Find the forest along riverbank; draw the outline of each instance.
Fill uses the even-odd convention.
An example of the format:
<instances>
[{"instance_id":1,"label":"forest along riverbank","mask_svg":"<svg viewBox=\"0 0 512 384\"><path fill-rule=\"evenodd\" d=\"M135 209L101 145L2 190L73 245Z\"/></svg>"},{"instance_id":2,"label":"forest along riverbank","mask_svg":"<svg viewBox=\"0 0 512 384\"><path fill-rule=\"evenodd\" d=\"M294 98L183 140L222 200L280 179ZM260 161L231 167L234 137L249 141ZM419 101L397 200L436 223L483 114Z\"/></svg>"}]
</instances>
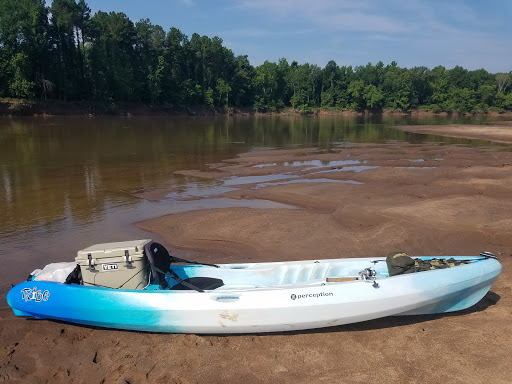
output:
<instances>
[{"instance_id":1,"label":"forest along riverbank","mask_svg":"<svg viewBox=\"0 0 512 384\"><path fill-rule=\"evenodd\" d=\"M413 255L476 255L484 249L496 253L503 266L503 272L485 298L472 309L449 315L396 317L314 331L269 335L216 336L147 334L82 327L54 322L16 319L10 311L0 311L0 379L15 382L75 381L80 382L163 382L198 383L235 382L256 383L272 381L306 383L319 379L353 383L365 381L396 382L427 382L508 383L510 371L505 365L512 352L512 237L512 208L509 203L512 190L512 153L509 146L501 145L474 147L455 145L417 144L391 142L384 144L342 144L328 151L314 148L252 152L212 165L209 170L178 170L181 175L215 179L232 189L220 195L231 198L265 199L296 206L296 210L232 208L207 210L171 215L137 223L138 228L157 233L176 255L214 262L287 260L344 257L385 257L389 251L401 250ZM139 193L138 198L164 198L175 190L162 188L148 196ZM191 194L183 195L185 199L204 198Z\"/></svg>"}]
</instances>

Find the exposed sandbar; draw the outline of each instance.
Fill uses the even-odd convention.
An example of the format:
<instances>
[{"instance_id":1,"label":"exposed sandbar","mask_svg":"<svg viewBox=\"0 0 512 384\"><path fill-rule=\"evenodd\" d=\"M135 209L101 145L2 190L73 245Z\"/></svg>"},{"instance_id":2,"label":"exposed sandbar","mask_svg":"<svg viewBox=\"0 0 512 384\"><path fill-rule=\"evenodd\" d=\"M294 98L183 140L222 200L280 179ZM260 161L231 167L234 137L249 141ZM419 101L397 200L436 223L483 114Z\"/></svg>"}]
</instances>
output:
<instances>
[{"instance_id":1,"label":"exposed sandbar","mask_svg":"<svg viewBox=\"0 0 512 384\"><path fill-rule=\"evenodd\" d=\"M497 142L508 143L512 143L512 121L505 122L499 122L480 125L453 124L447 125L418 125L396 126L395 128L414 133L427 134L474 139L488 140Z\"/></svg>"}]
</instances>

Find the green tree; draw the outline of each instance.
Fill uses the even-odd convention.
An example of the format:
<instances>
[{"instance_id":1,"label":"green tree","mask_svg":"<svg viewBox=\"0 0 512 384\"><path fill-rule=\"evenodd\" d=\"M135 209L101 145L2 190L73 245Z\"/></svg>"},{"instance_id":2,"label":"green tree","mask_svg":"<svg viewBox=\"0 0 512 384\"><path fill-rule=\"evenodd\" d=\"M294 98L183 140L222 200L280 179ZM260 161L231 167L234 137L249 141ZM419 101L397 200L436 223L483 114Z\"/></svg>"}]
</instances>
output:
<instances>
[{"instance_id":1,"label":"green tree","mask_svg":"<svg viewBox=\"0 0 512 384\"><path fill-rule=\"evenodd\" d=\"M134 72L133 66L138 64L134 49L136 42L136 33L134 25L124 13L109 12L109 14L99 11L91 18L92 30L92 46L90 54L91 70L94 74L92 84L95 99L103 102L118 101L124 102L137 100L137 96L135 91Z\"/></svg>"},{"instance_id":2,"label":"green tree","mask_svg":"<svg viewBox=\"0 0 512 384\"><path fill-rule=\"evenodd\" d=\"M432 103L430 107L436 112L447 110L449 109L448 105L449 93L449 81L448 74L446 70L443 66L436 66L432 71L432 80L430 86L432 89L431 103Z\"/></svg>"},{"instance_id":3,"label":"green tree","mask_svg":"<svg viewBox=\"0 0 512 384\"><path fill-rule=\"evenodd\" d=\"M321 107L334 107L336 104L336 86L339 79L339 69L335 61L330 60L322 71L322 80L321 103Z\"/></svg>"},{"instance_id":4,"label":"green tree","mask_svg":"<svg viewBox=\"0 0 512 384\"><path fill-rule=\"evenodd\" d=\"M411 105L412 91L412 83L409 71L407 69L403 69L397 66L394 61L387 69L382 86L384 94L382 98L385 98L385 108L395 111L408 111Z\"/></svg>"},{"instance_id":5,"label":"green tree","mask_svg":"<svg viewBox=\"0 0 512 384\"><path fill-rule=\"evenodd\" d=\"M256 92L254 109L261 111L270 110L276 110L276 99L278 98L279 82L279 70L277 64L266 61L263 64L255 68L255 72L254 83Z\"/></svg>"},{"instance_id":6,"label":"green tree","mask_svg":"<svg viewBox=\"0 0 512 384\"><path fill-rule=\"evenodd\" d=\"M350 99L349 108L356 110L364 110L366 107L366 100L364 96L365 94L365 86L363 80L354 80L350 82L347 90L349 95L350 95Z\"/></svg>"},{"instance_id":7,"label":"green tree","mask_svg":"<svg viewBox=\"0 0 512 384\"><path fill-rule=\"evenodd\" d=\"M0 60L0 67L3 71L0 75L0 80L3 79L4 85L0 85L0 91L4 91L4 96L17 96L17 94L33 95L38 80L47 78L49 54L48 49L48 15L44 0L26 0L22 1L12 0L1 0L0 5L0 45L1 49ZM20 69L16 65L21 65Z\"/></svg>"},{"instance_id":8,"label":"green tree","mask_svg":"<svg viewBox=\"0 0 512 384\"><path fill-rule=\"evenodd\" d=\"M449 93L449 98L447 106L447 110L453 110L462 113L473 112L475 107L475 91L465 88L462 89L451 86Z\"/></svg>"},{"instance_id":9,"label":"green tree","mask_svg":"<svg viewBox=\"0 0 512 384\"><path fill-rule=\"evenodd\" d=\"M508 93L506 94L503 92L501 92L496 95L494 102L493 109L495 109L499 111L511 111L512 109L512 93Z\"/></svg>"},{"instance_id":10,"label":"green tree","mask_svg":"<svg viewBox=\"0 0 512 384\"><path fill-rule=\"evenodd\" d=\"M478 103L475 107L476 111L486 112L494 105L496 94L497 94L496 89L496 85L481 85L476 93L476 98Z\"/></svg>"},{"instance_id":11,"label":"green tree","mask_svg":"<svg viewBox=\"0 0 512 384\"><path fill-rule=\"evenodd\" d=\"M364 99L366 103L366 107L371 110L379 110L382 108L382 104L384 100L384 96L382 92L373 84L368 84L364 89L363 99Z\"/></svg>"},{"instance_id":12,"label":"green tree","mask_svg":"<svg viewBox=\"0 0 512 384\"><path fill-rule=\"evenodd\" d=\"M79 94L81 73L80 72L83 68L82 60L80 56L80 50L77 46L77 42L75 34L75 26L79 18L79 9L74 0L53 0L51 7L51 26L50 31L55 48L52 56L55 76L52 81L57 85L58 97L63 100L74 99L80 98Z\"/></svg>"},{"instance_id":13,"label":"green tree","mask_svg":"<svg viewBox=\"0 0 512 384\"><path fill-rule=\"evenodd\" d=\"M222 46L222 39L216 36L212 38L205 36L200 36L197 34L193 34L187 46L187 59L189 62L189 72L191 72L191 78L206 92L206 90L215 88L219 78L226 79L230 79L233 77L235 68L235 59L232 51ZM203 99L206 100L206 93Z\"/></svg>"},{"instance_id":14,"label":"green tree","mask_svg":"<svg viewBox=\"0 0 512 384\"><path fill-rule=\"evenodd\" d=\"M26 76L27 70L29 66L28 58L25 54L20 52L14 55L11 60L11 65L12 71L11 71L14 75L10 83L9 89L12 96L19 98L29 98L34 96L33 87L34 89L34 82L29 81Z\"/></svg>"},{"instance_id":15,"label":"green tree","mask_svg":"<svg viewBox=\"0 0 512 384\"><path fill-rule=\"evenodd\" d=\"M307 99L308 103L311 107L315 107L320 106L321 102L322 84L322 72L321 68L316 65L309 65L310 68L306 67L308 73L307 76L308 77L307 84Z\"/></svg>"},{"instance_id":16,"label":"green tree","mask_svg":"<svg viewBox=\"0 0 512 384\"><path fill-rule=\"evenodd\" d=\"M411 95L410 100L411 104L411 108L418 108L419 106L423 106L431 104L431 99L433 92L432 88L432 84L434 80L432 72L425 66L411 68L409 71L411 82Z\"/></svg>"},{"instance_id":17,"label":"green tree","mask_svg":"<svg viewBox=\"0 0 512 384\"><path fill-rule=\"evenodd\" d=\"M9 80L8 77L8 72L10 69L9 55L7 55L5 48L0 45L0 97L6 96L9 94L8 85Z\"/></svg>"},{"instance_id":18,"label":"green tree","mask_svg":"<svg viewBox=\"0 0 512 384\"><path fill-rule=\"evenodd\" d=\"M223 79L219 78L220 79L217 79L216 89L218 94L219 106L226 107L228 106L229 96L229 92L231 92L231 88Z\"/></svg>"},{"instance_id":19,"label":"green tree","mask_svg":"<svg viewBox=\"0 0 512 384\"><path fill-rule=\"evenodd\" d=\"M79 59L81 65L80 76L79 80L83 98L90 98L89 81L89 76L87 64L87 50L85 44L89 39L91 27L90 24L91 14L91 10L85 2L84 0L78 0L75 23L76 35L77 36L76 40L78 44L80 54Z\"/></svg>"},{"instance_id":20,"label":"green tree","mask_svg":"<svg viewBox=\"0 0 512 384\"><path fill-rule=\"evenodd\" d=\"M341 108L350 108L350 96L348 90L349 85L353 79L354 75L353 70L351 66L342 66L339 70L340 77L335 83L335 99L336 107Z\"/></svg>"},{"instance_id":21,"label":"green tree","mask_svg":"<svg viewBox=\"0 0 512 384\"><path fill-rule=\"evenodd\" d=\"M161 103L165 97L163 95L165 72L167 64L164 59L166 34L160 26L151 24L148 18L135 23L136 41L134 52L135 65L133 66L134 86L134 91L138 99L144 102Z\"/></svg>"},{"instance_id":22,"label":"green tree","mask_svg":"<svg viewBox=\"0 0 512 384\"><path fill-rule=\"evenodd\" d=\"M470 89L477 91L480 86L484 85L493 85L495 82L495 76L489 73L484 69L477 69L479 70L470 71L468 74L470 85Z\"/></svg>"},{"instance_id":23,"label":"green tree","mask_svg":"<svg viewBox=\"0 0 512 384\"><path fill-rule=\"evenodd\" d=\"M452 69L447 71L449 84L454 87L460 89L466 88L469 89L473 89L473 85L468 70L462 67L457 65Z\"/></svg>"},{"instance_id":24,"label":"green tree","mask_svg":"<svg viewBox=\"0 0 512 384\"><path fill-rule=\"evenodd\" d=\"M235 66L234 75L231 81L232 93L232 99L235 106L242 107L252 106L254 99L254 87L255 69L250 63L246 55L244 56L238 56L235 60Z\"/></svg>"},{"instance_id":25,"label":"green tree","mask_svg":"<svg viewBox=\"0 0 512 384\"><path fill-rule=\"evenodd\" d=\"M506 91L508 87L512 84L512 77L510 73L498 73L495 75L495 79L497 84L497 89L498 93L501 93Z\"/></svg>"},{"instance_id":26,"label":"green tree","mask_svg":"<svg viewBox=\"0 0 512 384\"><path fill-rule=\"evenodd\" d=\"M280 108L285 106L285 100L290 100L292 95L292 91L287 81L291 67L288 62L285 58L279 58L277 65L277 80L276 103L276 108Z\"/></svg>"},{"instance_id":27,"label":"green tree","mask_svg":"<svg viewBox=\"0 0 512 384\"><path fill-rule=\"evenodd\" d=\"M295 61L293 61L287 74L286 80L292 92L290 102L295 109L296 105L300 109L310 106L314 106L317 100L320 101L321 93L321 71L317 66L307 63L300 65Z\"/></svg>"},{"instance_id":28,"label":"green tree","mask_svg":"<svg viewBox=\"0 0 512 384\"><path fill-rule=\"evenodd\" d=\"M166 69L164 83L164 99L169 102L176 104L183 105L193 103L197 103L199 99L195 85L198 82L194 82L192 78L193 66L194 68L193 59L194 57L189 47L190 44L187 36L182 33L179 29L171 28L167 34L165 44L166 50L164 55L166 63Z\"/></svg>"},{"instance_id":29,"label":"green tree","mask_svg":"<svg viewBox=\"0 0 512 384\"><path fill-rule=\"evenodd\" d=\"M157 60L156 68L150 68L150 72L148 76L149 84L151 95L151 100L152 104L157 104L155 103L161 102L161 96L163 88L162 86L163 82L163 76L165 68L165 62L163 56L159 56Z\"/></svg>"},{"instance_id":30,"label":"green tree","mask_svg":"<svg viewBox=\"0 0 512 384\"><path fill-rule=\"evenodd\" d=\"M369 63L365 66L360 66L356 67L354 75L355 79L363 81L365 85L373 84L379 89L384 81L386 70L382 61L379 61L375 66Z\"/></svg>"},{"instance_id":31,"label":"green tree","mask_svg":"<svg viewBox=\"0 0 512 384\"><path fill-rule=\"evenodd\" d=\"M212 88L208 88L206 92L205 93L205 104L211 108L215 107L214 106L214 92Z\"/></svg>"}]
</instances>

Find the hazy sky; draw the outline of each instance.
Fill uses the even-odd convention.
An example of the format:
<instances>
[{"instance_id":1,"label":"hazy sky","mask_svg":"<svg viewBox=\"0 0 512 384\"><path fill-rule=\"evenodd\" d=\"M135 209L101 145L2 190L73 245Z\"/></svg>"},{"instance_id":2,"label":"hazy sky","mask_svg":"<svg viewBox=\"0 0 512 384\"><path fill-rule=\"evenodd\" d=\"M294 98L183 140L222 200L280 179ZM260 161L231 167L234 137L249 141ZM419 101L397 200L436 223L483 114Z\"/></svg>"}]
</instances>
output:
<instances>
[{"instance_id":1,"label":"hazy sky","mask_svg":"<svg viewBox=\"0 0 512 384\"><path fill-rule=\"evenodd\" d=\"M211 37L218 36L223 39L224 45L233 50L236 55L248 55L251 64L257 66L266 60L275 61L282 57L302 63L308 62L323 67L330 60L336 61L338 65L364 65L369 62L375 63L381 60L386 64L394 60L402 67L425 66L432 68L440 64L450 68L458 64L468 69L484 68L491 72L509 72L512 68L512 51L511 47L512 27L512 0L265 0L90 0L86 1L93 11L124 12L134 22L147 17L154 24L159 24L167 31L174 26L190 37L194 32Z\"/></svg>"}]
</instances>

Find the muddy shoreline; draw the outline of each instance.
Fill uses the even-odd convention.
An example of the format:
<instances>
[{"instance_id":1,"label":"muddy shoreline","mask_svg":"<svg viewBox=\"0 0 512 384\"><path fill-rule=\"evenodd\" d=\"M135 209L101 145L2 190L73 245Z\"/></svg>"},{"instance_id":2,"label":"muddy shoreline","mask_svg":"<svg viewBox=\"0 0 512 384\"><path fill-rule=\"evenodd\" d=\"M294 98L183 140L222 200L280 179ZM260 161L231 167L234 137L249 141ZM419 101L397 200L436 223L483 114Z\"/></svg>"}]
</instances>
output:
<instances>
[{"instance_id":1,"label":"muddy shoreline","mask_svg":"<svg viewBox=\"0 0 512 384\"><path fill-rule=\"evenodd\" d=\"M432 316L394 317L326 329L280 334L219 336L150 334L81 327L57 322L18 319L8 310L0 310L0 335L2 350L0 361L0 379L9 382L143 383L148 382L205 383L257 383L266 382L309 383L313 381L356 383L372 381L387 383L510 383L512 344L512 206L512 153L509 145L475 146L420 144L392 142L384 144L343 144L329 151L312 148L252 152L212 165L210 170L181 170L183 175L229 181L234 189L221 195L229 198L264 199L295 206L299 209L268 209L230 208L181 213L137 223L139 228L156 233L177 256L212 262L235 262L345 257L382 257L391 251L402 250L412 255L475 255L484 250L495 252L503 266L503 272L484 299L474 307L458 313ZM159 199L174 191L163 189L137 196L141 199Z\"/></svg>"}]
</instances>

